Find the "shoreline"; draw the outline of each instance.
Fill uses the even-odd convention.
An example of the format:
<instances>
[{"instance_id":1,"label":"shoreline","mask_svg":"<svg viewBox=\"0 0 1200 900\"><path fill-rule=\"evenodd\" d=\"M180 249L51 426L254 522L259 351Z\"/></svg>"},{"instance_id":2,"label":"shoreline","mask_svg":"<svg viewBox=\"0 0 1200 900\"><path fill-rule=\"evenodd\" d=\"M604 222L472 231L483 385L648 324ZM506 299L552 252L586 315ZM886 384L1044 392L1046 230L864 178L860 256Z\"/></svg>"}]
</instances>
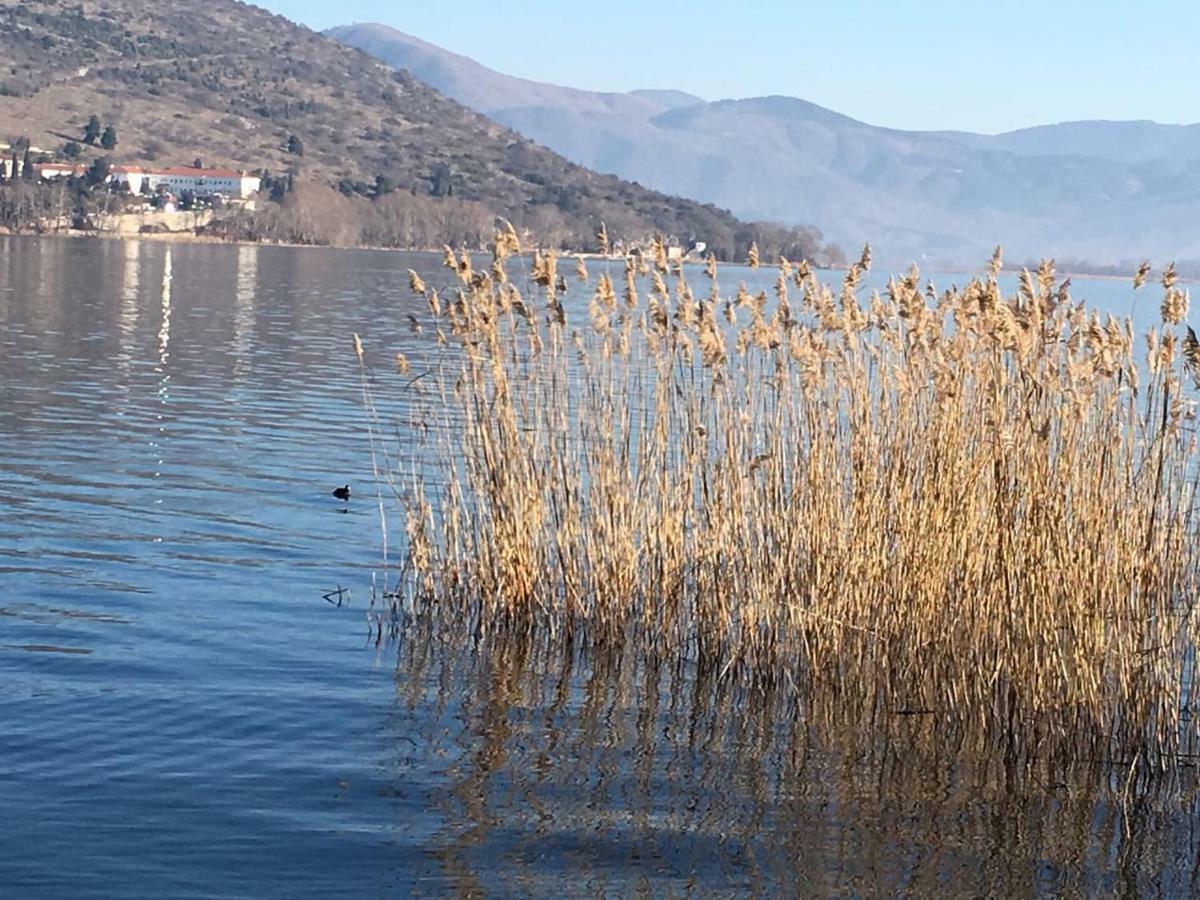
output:
<instances>
[{"instance_id":1,"label":"shoreline","mask_svg":"<svg viewBox=\"0 0 1200 900\"><path fill-rule=\"evenodd\" d=\"M254 241L230 239L187 232L154 232L142 234L130 234L72 230L42 233L26 231L11 231L0 229L0 237L89 239L167 243L267 247L339 251L362 251L396 253L443 253L444 247L394 247L378 245L359 245L349 246L278 241ZM1128 281L1132 284L1133 275L1097 274L1067 270L1056 271L1056 278L1119 282ZM586 261L604 261L623 260L624 256L617 254L604 255L593 251L558 250L559 258L568 259L580 258ZM929 273L941 275L962 275L970 278L982 274L982 266L977 269L949 265L927 269ZM1021 269L1001 269L1000 275L1019 277ZM1177 279L1182 283L1194 283L1200 280L1200 276L1181 276ZM814 267L818 271L847 271L848 267ZM723 261L720 266L745 266L744 262ZM685 260L685 265L704 265L704 260ZM777 267L771 263L760 267L766 270ZM485 254L485 250L470 250L471 253ZM531 248L521 252L522 256L532 253Z\"/></svg>"},{"instance_id":2,"label":"shoreline","mask_svg":"<svg viewBox=\"0 0 1200 900\"><path fill-rule=\"evenodd\" d=\"M442 252L442 248L403 248L380 246L344 246L324 244L309 244L294 242L237 240L184 232L155 232L134 234L111 233L76 230L49 232L13 232L0 230L0 237L51 239L122 241L147 241L161 243L196 244L265 247L281 247L301 249L332 250L360 250L394 252Z\"/></svg>"}]
</instances>

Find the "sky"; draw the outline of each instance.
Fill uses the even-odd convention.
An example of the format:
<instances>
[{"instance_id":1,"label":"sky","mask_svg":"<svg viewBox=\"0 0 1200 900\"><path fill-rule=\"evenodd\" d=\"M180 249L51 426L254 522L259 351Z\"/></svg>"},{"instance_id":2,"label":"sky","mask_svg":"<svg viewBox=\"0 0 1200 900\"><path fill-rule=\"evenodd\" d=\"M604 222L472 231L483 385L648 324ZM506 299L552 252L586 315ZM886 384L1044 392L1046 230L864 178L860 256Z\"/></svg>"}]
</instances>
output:
<instances>
[{"instance_id":1,"label":"sky","mask_svg":"<svg viewBox=\"0 0 1200 900\"><path fill-rule=\"evenodd\" d=\"M511 75L594 90L624 91L639 88L676 88L710 100L778 94L799 97L873 124L906 129L960 129L990 133L1074 119L1148 119L1170 123L1200 122L1200 4L1193 0L1146 0L1139 4L1109 0L953 0L829 0L821 4L767 0L742 3L613 0L587 5L459 0L452 3L381 3L368 0L255 0L267 8L316 29L354 22L382 22Z\"/></svg>"}]
</instances>

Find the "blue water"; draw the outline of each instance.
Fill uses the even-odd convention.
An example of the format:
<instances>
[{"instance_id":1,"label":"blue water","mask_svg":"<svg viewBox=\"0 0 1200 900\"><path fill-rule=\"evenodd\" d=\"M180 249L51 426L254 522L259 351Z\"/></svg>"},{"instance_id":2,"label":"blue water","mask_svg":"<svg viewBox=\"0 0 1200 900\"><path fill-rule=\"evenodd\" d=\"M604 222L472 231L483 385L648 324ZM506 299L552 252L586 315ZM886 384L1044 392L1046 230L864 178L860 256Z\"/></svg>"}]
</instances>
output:
<instances>
[{"instance_id":1,"label":"blue water","mask_svg":"<svg viewBox=\"0 0 1200 900\"><path fill-rule=\"evenodd\" d=\"M478 649L375 641L366 612L382 546L352 332L362 334L372 366L385 367L395 351L421 352L404 316L424 311L407 289L407 267L445 284L434 255L106 241L0 238L0 854L0 897L317 897L428 894L831 894L1004 895L1122 893L1194 896L1198 850L1194 795L1145 792L1102 763L1053 783L970 761L915 723L908 757L837 729L793 728L771 703L706 687L689 672L663 673L506 647ZM1133 297L1124 282L1077 282L1075 289L1122 313ZM769 288L771 273L739 271L730 276ZM329 495L347 481L356 491L348 504ZM1157 302L1140 299L1139 318L1153 317Z\"/></svg>"},{"instance_id":2,"label":"blue water","mask_svg":"<svg viewBox=\"0 0 1200 900\"><path fill-rule=\"evenodd\" d=\"M418 794L408 801L377 794L386 779L380 717L392 691L392 667L366 643L365 607L379 546L378 523L368 499L342 505L328 492L348 480L368 495L371 475L350 333L371 334L394 314L388 257L356 254L337 268L356 280L338 283L325 274L333 253L80 241L0 240L0 384L0 585L0 811L7 839L0 871L13 896L286 896L300 883L319 896L386 885L391 871L409 869L436 823ZM321 596L339 586L351 590L341 609Z\"/></svg>"}]
</instances>

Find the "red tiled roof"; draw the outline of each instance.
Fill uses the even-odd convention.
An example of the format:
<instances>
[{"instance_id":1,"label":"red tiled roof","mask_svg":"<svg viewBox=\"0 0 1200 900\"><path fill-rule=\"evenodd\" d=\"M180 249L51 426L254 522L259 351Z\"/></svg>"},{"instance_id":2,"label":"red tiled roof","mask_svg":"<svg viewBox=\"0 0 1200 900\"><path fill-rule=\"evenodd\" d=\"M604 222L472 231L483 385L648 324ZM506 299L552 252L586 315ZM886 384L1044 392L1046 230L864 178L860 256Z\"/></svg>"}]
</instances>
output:
<instances>
[{"instance_id":1,"label":"red tiled roof","mask_svg":"<svg viewBox=\"0 0 1200 900\"><path fill-rule=\"evenodd\" d=\"M110 167L110 173L114 175L135 174L172 177L236 179L248 176L244 173L231 169L218 169L198 168L187 166L155 167L115 165ZM34 165L37 171L54 171L81 174L88 170L85 164L74 164L49 162Z\"/></svg>"},{"instance_id":2,"label":"red tiled roof","mask_svg":"<svg viewBox=\"0 0 1200 900\"><path fill-rule=\"evenodd\" d=\"M82 164L48 163L38 163L34 165L35 171L49 170L66 171L74 173L83 173L87 168Z\"/></svg>"},{"instance_id":3,"label":"red tiled roof","mask_svg":"<svg viewBox=\"0 0 1200 900\"><path fill-rule=\"evenodd\" d=\"M196 177L230 179L242 178L242 173L231 169L220 169L198 168L187 166L153 167L135 166L113 166L111 172L118 174L140 174L173 177Z\"/></svg>"}]
</instances>

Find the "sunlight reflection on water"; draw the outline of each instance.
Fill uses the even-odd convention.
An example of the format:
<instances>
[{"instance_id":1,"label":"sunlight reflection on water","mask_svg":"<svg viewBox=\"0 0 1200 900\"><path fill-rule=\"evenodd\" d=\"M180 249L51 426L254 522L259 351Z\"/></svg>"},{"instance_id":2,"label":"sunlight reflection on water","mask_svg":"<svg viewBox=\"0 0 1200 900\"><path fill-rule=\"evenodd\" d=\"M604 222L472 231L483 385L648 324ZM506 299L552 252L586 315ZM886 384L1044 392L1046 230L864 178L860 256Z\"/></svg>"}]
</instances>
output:
<instances>
[{"instance_id":1,"label":"sunlight reflection on water","mask_svg":"<svg viewBox=\"0 0 1200 900\"><path fill-rule=\"evenodd\" d=\"M692 670L504 643L470 647L416 639L377 648L367 635L365 604L380 557L369 448L350 334L361 333L373 368L387 370L397 350L420 366L431 338L411 333L406 316L428 317L422 300L409 294L405 269L415 267L432 286L448 283L434 255L104 241L0 239L0 669L0 788L6 841L0 883L15 896L267 896L434 893L821 893L1011 894L1196 892L1195 799L1186 783L1128 786L1110 765L1005 770L1003 757L983 765L917 715L896 722L892 733L862 735L848 709L805 715L772 696L746 696ZM1132 308L1128 283L1076 281L1074 291L1120 313ZM723 289L771 290L772 272L722 269ZM355 499L340 505L329 491L352 481ZM338 608L322 596L344 585L350 601ZM1153 303L1142 301L1136 315L1153 320Z\"/></svg>"}]
</instances>

